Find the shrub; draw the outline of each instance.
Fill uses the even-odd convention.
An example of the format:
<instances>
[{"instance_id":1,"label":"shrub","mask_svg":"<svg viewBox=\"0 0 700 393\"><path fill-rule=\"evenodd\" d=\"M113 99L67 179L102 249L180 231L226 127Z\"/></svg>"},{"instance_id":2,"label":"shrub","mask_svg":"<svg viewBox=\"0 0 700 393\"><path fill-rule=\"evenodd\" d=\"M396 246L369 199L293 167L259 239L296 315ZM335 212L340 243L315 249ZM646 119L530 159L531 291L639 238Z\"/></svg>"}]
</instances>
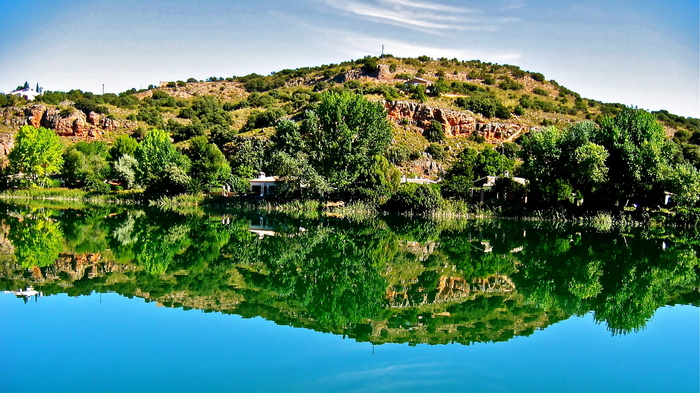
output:
<instances>
[{"instance_id":1,"label":"shrub","mask_svg":"<svg viewBox=\"0 0 700 393\"><path fill-rule=\"evenodd\" d=\"M418 214L434 212L439 206L441 198L439 192L431 186L418 184L403 184L389 199L382 207L385 211L397 213L416 213Z\"/></svg>"},{"instance_id":2,"label":"shrub","mask_svg":"<svg viewBox=\"0 0 700 393\"><path fill-rule=\"evenodd\" d=\"M411 153L410 148L404 145L396 145L390 147L386 153L387 159L393 164L398 165L402 165L409 160Z\"/></svg>"},{"instance_id":3,"label":"shrub","mask_svg":"<svg viewBox=\"0 0 700 393\"><path fill-rule=\"evenodd\" d=\"M521 90L523 87L523 85L515 81L508 77L505 77L497 86L503 90Z\"/></svg>"},{"instance_id":4,"label":"shrub","mask_svg":"<svg viewBox=\"0 0 700 393\"><path fill-rule=\"evenodd\" d=\"M424 131L423 136L430 142L440 142L445 139L445 135L444 128L442 124L438 122L433 120L430 124L428 128Z\"/></svg>"},{"instance_id":5,"label":"shrub","mask_svg":"<svg viewBox=\"0 0 700 393\"><path fill-rule=\"evenodd\" d=\"M268 110L260 112L260 111L255 112L251 113L247 120L246 124L243 126L242 131L246 131L251 130L256 128L260 128L272 126L276 124L286 113L283 108L273 108Z\"/></svg>"},{"instance_id":6,"label":"shrub","mask_svg":"<svg viewBox=\"0 0 700 393\"><path fill-rule=\"evenodd\" d=\"M432 143L426 148L426 152L431 155L433 159L438 160L444 160L446 156L446 152L445 148L441 145L436 143Z\"/></svg>"},{"instance_id":7,"label":"shrub","mask_svg":"<svg viewBox=\"0 0 700 393\"><path fill-rule=\"evenodd\" d=\"M533 88L533 93L538 95L545 96L549 96L549 93L545 90L541 88L535 88L534 90Z\"/></svg>"},{"instance_id":8,"label":"shrub","mask_svg":"<svg viewBox=\"0 0 700 393\"><path fill-rule=\"evenodd\" d=\"M544 82L545 80L545 78L543 74L539 73L532 73L531 71L530 76L531 78L539 82Z\"/></svg>"}]
</instances>

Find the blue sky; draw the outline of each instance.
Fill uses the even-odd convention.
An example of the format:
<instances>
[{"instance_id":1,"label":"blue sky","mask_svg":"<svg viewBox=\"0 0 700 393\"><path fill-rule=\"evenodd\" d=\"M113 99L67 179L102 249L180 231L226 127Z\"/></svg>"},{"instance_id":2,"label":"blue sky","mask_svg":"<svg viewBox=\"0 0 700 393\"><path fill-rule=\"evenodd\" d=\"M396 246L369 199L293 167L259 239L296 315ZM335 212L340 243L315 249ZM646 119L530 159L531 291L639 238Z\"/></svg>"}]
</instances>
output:
<instances>
[{"instance_id":1,"label":"blue sky","mask_svg":"<svg viewBox=\"0 0 700 393\"><path fill-rule=\"evenodd\" d=\"M81 89L98 92L118 92L171 80L268 73L283 69L334 63L381 53L382 43L387 53L406 58L422 55L513 64L530 71L536 71L589 98L653 110L666 109L675 114L700 117L700 88L699 9L697 0L621 0L617 1L587 0L554 1L508 0L474 1L436 0L268 0L246 1L205 0L195 1L169 0L74 1L52 0L0 0L0 91L8 92L26 81L53 90Z\"/></svg>"}]
</instances>

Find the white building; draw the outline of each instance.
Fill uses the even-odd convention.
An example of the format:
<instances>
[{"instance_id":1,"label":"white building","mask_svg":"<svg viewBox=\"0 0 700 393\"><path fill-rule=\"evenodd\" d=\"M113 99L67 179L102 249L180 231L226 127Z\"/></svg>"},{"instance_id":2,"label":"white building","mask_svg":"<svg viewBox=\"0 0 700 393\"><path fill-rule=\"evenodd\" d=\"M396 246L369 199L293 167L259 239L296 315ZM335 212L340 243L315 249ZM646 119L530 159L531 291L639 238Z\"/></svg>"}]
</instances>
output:
<instances>
[{"instance_id":1,"label":"white building","mask_svg":"<svg viewBox=\"0 0 700 393\"><path fill-rule=\"evenodd\" d=\"M276 193L276 185L277 177L271 176L267 176L262 171L257 178L249 180L251 192L257 195L263 196L267 195L271 195Z\"/></svg>"},{"instance_id":2,"label":"white building","mask_svg":"<svg viewBox=\"0 0 700 393\"><path fill-rule=\"evenodd\" d=\"M20 97L21 97L29 101L33 101L34 99L42 94L41 92L38 92L31 88L25 88L17 90L16 90L9 93L10 95L14 95Z\"/></svg>"}]
</instances>

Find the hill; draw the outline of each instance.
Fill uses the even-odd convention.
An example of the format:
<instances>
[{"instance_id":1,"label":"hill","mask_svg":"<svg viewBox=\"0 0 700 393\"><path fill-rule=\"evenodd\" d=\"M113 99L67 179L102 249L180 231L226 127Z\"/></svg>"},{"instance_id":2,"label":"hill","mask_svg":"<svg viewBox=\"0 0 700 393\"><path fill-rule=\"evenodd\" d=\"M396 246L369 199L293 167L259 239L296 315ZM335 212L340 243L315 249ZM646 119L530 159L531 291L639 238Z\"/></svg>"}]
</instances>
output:
<instances>
[{"instance_id":1,"label":"hill","mask_svg":"<svg viewBox=\"0 0 700 393\"><path fill-rule=\"evenodd\" d=\"M205 81L194 80L163 82L146 90L100 95L74 90L67 92L47 92L32 104L15 97L0 96L1 156L11 148L11 137L21 125L29 124L53 129L69 141L102 139L109 142L124 133L142 135L148 128L161 128L169 131L177 143L198 135L206 135L230 156L245 142L267 139L273 133L276 122L283 118L299 119L307 109L313 108L323 91L350 90L384 103L394 127L393 149L400 157L392 161L403 166L402 171L435 176L466 144L512 142L532 128L553 125L562 126L582 120L600 121L604 117L618 114L626 106L583 97L539 73L522 70L518 66L452 59L398 58L389 55L382 58L371 57L335 64L279 71L267 76L252 74L246 76L212 77ZM687 158L698 166L700 161L700 120L676 116L665 111L655 112L670 138L675 137ZM420 162L430 144L426 132L435 123L441 125L447 137L441 150L433 147L429 163Z\"/></svg>"}]
</instances>

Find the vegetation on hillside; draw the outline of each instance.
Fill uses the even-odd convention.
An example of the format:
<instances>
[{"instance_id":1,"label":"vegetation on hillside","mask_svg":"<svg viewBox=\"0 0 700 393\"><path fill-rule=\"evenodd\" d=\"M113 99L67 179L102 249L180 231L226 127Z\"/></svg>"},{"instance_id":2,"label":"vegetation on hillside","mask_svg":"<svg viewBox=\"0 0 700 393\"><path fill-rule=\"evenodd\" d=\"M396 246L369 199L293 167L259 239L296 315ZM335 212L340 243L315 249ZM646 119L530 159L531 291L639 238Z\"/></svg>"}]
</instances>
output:
<instances>
[{"instance_id":1,"label":"vegetation on hillside","mask_svg":"<svg viewBox=\"0 0 700 393\"><path fill-rule=\"evenodd\" d=\"M421 176L426 168L443 168L429 175L444 178L439 194L444 198L469 201L474 179L485 176L524 176L530 181L527 190L512 182L501 181L496 189L514 203L527 193L531 208L558 206L569 209L582 204L583 211L614 210L635 205L655 207L662 204L664 192L673 193L677 203L686 208L697 208L698 172L700 165L700 120L681 117L662 111L653 114L584 98L538 73L521 70L516 66L452 59L400 59L389 55L382 58L369 57L344 63L280 71L267 76L255 75L169 82L146 90L100 95L74 90L67 92L45 92L38 101L68 112L98 113L137 126L128 130L107 135L107 141L82 142L66 147L64 153L28 172L16 153L10 157L7 174L15 175L15 185L26 183L49 185L57 183L44 175L60 173L65 185L103 192L113 188L140 188L156 193L202 192L227 185L242 193L247 188L245 181L260 171L280 176L280 199L327 197L367 201L392 211L431 211L386 205L396 192L406 193L398 183L400 176ZM390 124L378 100L415 100L436 107L467 111L483 121L506 121L533 127L531 133L514 142L491 146L477 132L469 137L450 137L436 120L424 129L408 123ZM429 88L405 83L416 76L431 81ZM0 106L19 105L18 99L2 96ZM16 142L22 147L22 136L30 131L24 126ZM422 195L432 195L421 187L410 187Z\"/></svg>"}]
</instances>

